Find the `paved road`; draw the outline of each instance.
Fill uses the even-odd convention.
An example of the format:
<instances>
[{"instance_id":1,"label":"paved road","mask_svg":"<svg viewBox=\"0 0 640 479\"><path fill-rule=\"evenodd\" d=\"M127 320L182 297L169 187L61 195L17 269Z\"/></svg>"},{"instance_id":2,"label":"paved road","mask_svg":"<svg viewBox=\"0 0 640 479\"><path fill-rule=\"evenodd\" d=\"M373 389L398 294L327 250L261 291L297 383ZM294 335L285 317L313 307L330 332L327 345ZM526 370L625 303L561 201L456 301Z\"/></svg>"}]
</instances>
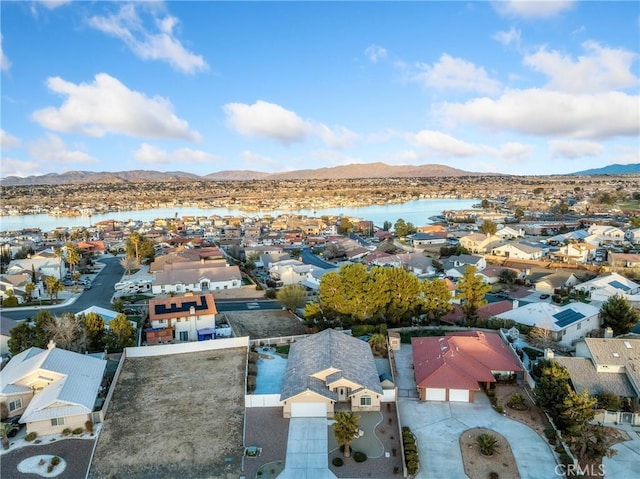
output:
<instances>
[{"instance_id":1,"label":"paved road","mask_svg":"<svg viewBox=\"0 0 640 479\"><path fill-rule=\"evenodd\" d=\"M303 263L308 264L319 267L325 269L334 269L338 267L336 265L325 261L321 259L317 256L312 253L308 248L303 248L301 251L300 256L302 259Z\"/></svg>"}]
</instances>

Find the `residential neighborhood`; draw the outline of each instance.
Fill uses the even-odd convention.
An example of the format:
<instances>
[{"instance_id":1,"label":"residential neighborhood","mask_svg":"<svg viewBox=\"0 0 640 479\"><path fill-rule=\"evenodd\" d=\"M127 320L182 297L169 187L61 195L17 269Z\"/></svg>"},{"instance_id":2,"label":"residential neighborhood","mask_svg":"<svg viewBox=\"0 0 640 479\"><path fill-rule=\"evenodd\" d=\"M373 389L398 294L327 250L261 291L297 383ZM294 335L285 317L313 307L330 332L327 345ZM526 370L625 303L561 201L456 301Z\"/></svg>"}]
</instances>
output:
<instances>
[{"instance_id":1,"label":"residential neighborhood","mask_svg":"<svg viewBox=\"0 0 640 479\"><path fill-rule=\"evenodd\" d=\"M153 221L103 222L84 228L3 232L4 267L0 275L3 368L0 395L6 429L3 475L23 446L52 438L64 458L65 442L80 439L97 443L95 455L76 464L98 479L110 468L124 474L123 464L113 463L114 437L125 426L119 402L130 386L128 376L145 385L150 368L134 366L143 360L170 361L189 378L191 365L180 360L211 361L211 368L198 374L226 375L215 363L218 356L242 363L242 382L226 383L217 394L244 397L242 430L229 429L227 460L197 464L237 477L438 477L439 470L467 466L475 445L454 465L444 452L434 457L435 445L424 419L448 403L452 420L473 404L477 413L468 430L457 432L472 438L484 430L512 447L500 477L540 477L540 467L550 477L558 470L580 467L584 460L562 417L544 408L544 376L552 368L562 368L569 387L566 400L578 401L571 394L589 394L592 414L581 427L603 440L597 467L617 471L637 447L640 419L638 378L640 342L640 282L633 216L585 216L562 226L564 233L543 222L495 223L482 213L462 224L446 220L417 227L401 222L379 226L358 217L311 217L285 213L268 219L254 215L162 218ZM147 472L152 466L145 455L130 453L127 467ZM344 437L334 432L356 420L353 436ZM531 463L523 447L537 451L539 464ZM158 403L157 418L171 412ZM188 408L173 410L182 417L190 414ZM196 383L182 382L185 388L195 391ZM265 438L264 427L279 435ZM555 437L567 438L559 447Z\"/></svg>"}]
</instances>

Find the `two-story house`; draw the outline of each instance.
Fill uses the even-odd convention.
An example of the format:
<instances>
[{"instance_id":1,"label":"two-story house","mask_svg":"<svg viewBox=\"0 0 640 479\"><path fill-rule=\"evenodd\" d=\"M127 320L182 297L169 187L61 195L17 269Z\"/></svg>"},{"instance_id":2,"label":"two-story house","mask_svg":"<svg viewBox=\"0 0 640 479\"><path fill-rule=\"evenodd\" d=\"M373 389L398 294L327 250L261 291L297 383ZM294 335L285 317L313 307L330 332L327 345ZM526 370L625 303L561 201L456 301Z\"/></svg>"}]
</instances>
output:
<instances>
[{"instance_id":1,"label":"two-story house","mask_svg":"<svg viewBox=\"0 0 640 479\"><path fill-rule=\"evenodd\" d=\"M307 279L307 274L312 267L297 260L289 259L273 263L269 269L269 274L272 280L274 280L278 286L301 284Z\"/></svg>"},{"instance_id":2,"label":"two-story house","mask_svg":"<svg viewBox=\"0 0 640 479\"><path fill-rule=\"evenodd\" d=\"M215 339L215 320L217 311L213 295L209 293L201 294L188 293L184 295L165 298L157 298L149 300L149 319L151 327L144 330L147 344L156 344L176 340L181 341L200 341L210 339Z\"/></svg>"}]
</instances>

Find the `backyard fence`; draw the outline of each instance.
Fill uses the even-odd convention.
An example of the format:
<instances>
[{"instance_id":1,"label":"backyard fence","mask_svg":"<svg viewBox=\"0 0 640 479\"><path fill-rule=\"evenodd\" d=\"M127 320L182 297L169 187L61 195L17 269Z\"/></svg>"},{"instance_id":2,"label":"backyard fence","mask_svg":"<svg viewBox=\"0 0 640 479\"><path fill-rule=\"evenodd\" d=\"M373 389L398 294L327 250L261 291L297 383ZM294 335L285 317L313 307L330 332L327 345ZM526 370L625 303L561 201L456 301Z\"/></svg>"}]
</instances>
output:
<instances>
[{"instance_id":1,"label":"backyard fence","mask_svg":"<svg viewBox=\"0 0 640 479\"><path fill-rule=\"evenodd\" d=\"M125 361L126 357L126 348L122 353L108 392L99 414L99 422L103 422L109 406L111 400L114 393L117 382Z\"/></svg>"},{"instance_id":2,"label":"backyard fence","mask_svg":"<svg viewBox=\"0 0 640 479\"><path fill-rule=\"evenodd\" d=\"M240 347L248 347L249 343L249 337L245 336L246 337L219 339L194 342L189 342L173 344L165 344L150 346L126 348L126 356L130 358L158 356L185 353Z\"/></svg>"},{"instance_id":3,"label":"backyard fence","mask_svg":"<svg viewBox=\"0 0 640 479\"><path fill-rule=\"evenodd\" d=\"M282 407L283 403L280 399L280 394L255 394L251 395L245 395L245 408L266 407Z\"/></svg>"},{"instance_id":4,"label":"backyard fence","mask_svg":"<svg viewBox=\"0 0 640 479\"><path fill-rule=\"evenodd\" d=\"M594 420L602 424L627 424L633 426L640 426L640 413L636 413L615 411L603 411L595 415Z\"/></svg>"}]
</instances>

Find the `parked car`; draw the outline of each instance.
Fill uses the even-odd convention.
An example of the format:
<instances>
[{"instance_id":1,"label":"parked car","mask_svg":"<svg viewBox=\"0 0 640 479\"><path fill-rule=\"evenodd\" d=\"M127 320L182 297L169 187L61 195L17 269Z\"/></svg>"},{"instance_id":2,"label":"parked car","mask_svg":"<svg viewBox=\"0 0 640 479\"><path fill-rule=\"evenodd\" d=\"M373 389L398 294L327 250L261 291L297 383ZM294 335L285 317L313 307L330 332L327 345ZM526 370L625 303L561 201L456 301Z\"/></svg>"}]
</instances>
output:
<instances>
[{"instance_id":1,"label":"parked car","mask_svg":"<svg viewBox=\"0 0 640 479\"><path fill-rule=\"evenodd\" d=\"M12 430L8 433L8 437L12 438L16 436L21 429L24 428L25 424L19 422L21 416L16 416L9 418L4 421L6 423L13 424L17 427Z\"/></svg>"},{"instance_id":2,"label":"parked car","mask_svg":"<svg viewBox=\"0 0 640 479\"><path fill-rule=\"evenodd\" d=\"M88 283L84 285L84 290L87 291L85 290L89 290L91 289L91 285L92 284Z\"/></svg>"},{"instance_id":3,"label":"parked car","mask_svg":"<svg viewBox=\"0 0 640 479\"><path fill-rule=\"evenodd\" d=\"M546 299L547 299L551 296L548 294L542 294L538 297L543 300Z\"/></svg>"}]
</instances>

